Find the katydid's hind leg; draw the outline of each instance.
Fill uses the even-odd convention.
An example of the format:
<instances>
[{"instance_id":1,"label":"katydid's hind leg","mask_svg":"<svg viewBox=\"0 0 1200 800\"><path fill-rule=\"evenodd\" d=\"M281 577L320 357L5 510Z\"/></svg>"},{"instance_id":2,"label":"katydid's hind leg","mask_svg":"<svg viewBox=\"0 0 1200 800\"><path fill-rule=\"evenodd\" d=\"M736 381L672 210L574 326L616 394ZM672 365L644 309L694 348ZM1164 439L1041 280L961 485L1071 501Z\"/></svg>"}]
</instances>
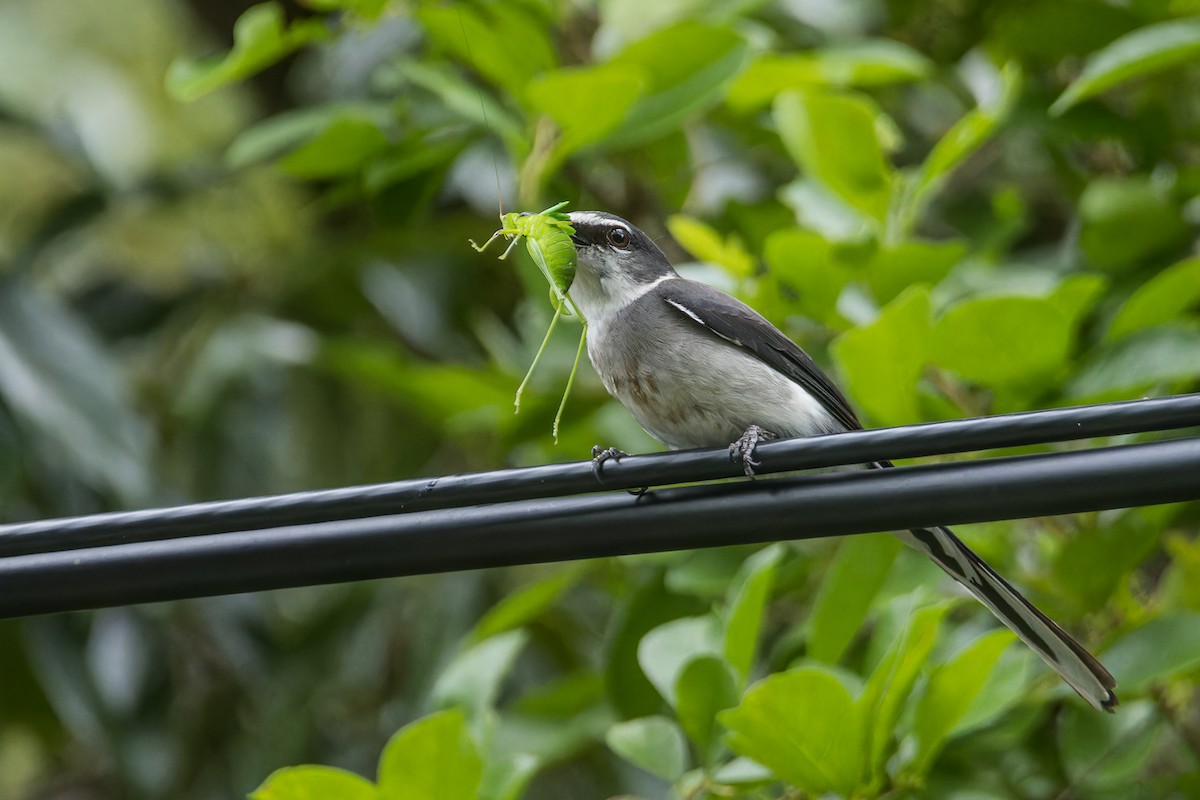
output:
<instances>
[{"instance_id":1,"label":"katydid's hind leg","mask_svg":"<svg viewBox=\"0 0 1200 800\"><path fill-rule=\"evenodd\" d=\"M549 325L546 333L525 376L517 389L514 401L515 413L519 413L520 403L521 397L524 391L543 355L549 341L558 322L562 315L561 305L556 311Z\"/></svg>"},{"instance_id":2,"label":"katydid's hind leg","mask_svg":"<svg viewBox=\"0 0 1200 800\"><path fill-rule=\"evenodd\" d=\"M587 325L583 324L580 339L572 369L553 423L552 433L556 444L558 440L558 432L561 420L566 404L574 383L581 358L585 348ZM561 314L562 305L560 305L557 315Z\"/></svg>"}]
</instances>

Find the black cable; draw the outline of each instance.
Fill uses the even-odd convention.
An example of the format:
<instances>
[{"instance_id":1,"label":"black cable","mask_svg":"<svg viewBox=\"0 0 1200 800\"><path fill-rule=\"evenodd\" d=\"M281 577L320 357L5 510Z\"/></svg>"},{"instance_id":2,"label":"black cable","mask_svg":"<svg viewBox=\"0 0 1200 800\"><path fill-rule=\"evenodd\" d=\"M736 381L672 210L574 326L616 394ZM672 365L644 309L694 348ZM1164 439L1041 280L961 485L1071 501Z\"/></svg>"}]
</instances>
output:
<instances>
[{"instance_id":1,"label":"black cable","mask_svg":"<svg viewBox=\"0 0 1200 800\"><path fill-rule=\"evenodd\" d=\"M738 476L741 468L730 462L723 448L632 456L603 464L603 484L597 480L589 462L575 462L308 492L13 524L0 526L0 557L206 534L347 519L476 504L703 481ZM1126 434L1200 426L1200 393L1181 396L1031 412L768 442L759 446L763 474L808 469Z\"/></svg>"},{"instance_id":2,"label":"black cable","mask_svg":"<svg viewBox=\"0 0 1200 800\"><path fill-rule=\"evenodd\" d=\"M0 558L0 617L455 570L836 535L1068 513L1200 499L1200 437L1068 452L655 490L640 498L620 492L595 496L531 500L128 544Z\"/></svg>"}]
</instances>

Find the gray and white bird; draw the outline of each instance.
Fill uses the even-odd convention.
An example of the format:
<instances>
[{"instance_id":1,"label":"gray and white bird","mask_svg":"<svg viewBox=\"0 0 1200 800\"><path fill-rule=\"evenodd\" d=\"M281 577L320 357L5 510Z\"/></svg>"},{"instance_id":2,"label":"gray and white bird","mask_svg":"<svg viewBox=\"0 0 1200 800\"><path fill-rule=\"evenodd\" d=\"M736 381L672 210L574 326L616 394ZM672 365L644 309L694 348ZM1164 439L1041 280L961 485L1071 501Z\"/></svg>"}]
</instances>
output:
<instances>
[{"instance_id":1,"label":"gray and white bird","mask_svg":"<svg viewBox=\"0 0 1200 800\"><path fill-rule=\"evenodd\" d=\"M646 234L622 218L605 212L582 211L569 214L578 256L576 277L569 292L588 322L587 352L608 393L618 399L654 438L673 449L730 446L731 457L742 460L748 473L754 465L754 447L760 439L785 438L858 429L862 427L845 396L801 348L746 304L710 286L680 277L662 252ZM1034 606L945 527L898 532L900 539L925 554L985 605L1091 705L1111 712L1117 704L1114 679L1095 657ZM884 461L871 467L891 467Z\"/></svg>"}]
</instances>

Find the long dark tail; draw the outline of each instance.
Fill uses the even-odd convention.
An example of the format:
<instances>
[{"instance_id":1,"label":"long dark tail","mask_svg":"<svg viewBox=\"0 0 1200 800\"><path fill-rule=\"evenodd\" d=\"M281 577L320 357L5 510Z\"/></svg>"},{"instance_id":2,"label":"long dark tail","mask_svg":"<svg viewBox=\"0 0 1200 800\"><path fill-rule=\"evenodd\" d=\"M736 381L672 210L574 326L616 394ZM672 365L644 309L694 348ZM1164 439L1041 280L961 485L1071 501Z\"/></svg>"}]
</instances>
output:
<instances>
[{"instance_id":1,"label":"long dark tail","mask_svg":"<svg viewBox=\"0 0 1200 800\"><path fill-rule=\"evenodd\" d=\"M1095 708L1111 712L1119 702L1113 690L1117 683L1104 666L1080 644L1025 598L946 527L937 527L926 529L916 529L896 534L903 541L928 556L949 575L964 586L1035 652L1082 697ZM891 463L883 462L872 467L891 467Z\"/></svg>"},{"instance_id":2,"label":"long dark tail","mask_svg":"<svg viewBox=\"0 0 1200 800\"><path fill-rule=\"evenodd\" d=\"M1094 707L1112 712L1118 703L1114 690L1116 683L1114 678L1094 656L1025 598L947 528L917 529L897 534L902 540L927 555L953 578L963 585L1038 655L1078 693Z\"/></svg>"}]
</instances>

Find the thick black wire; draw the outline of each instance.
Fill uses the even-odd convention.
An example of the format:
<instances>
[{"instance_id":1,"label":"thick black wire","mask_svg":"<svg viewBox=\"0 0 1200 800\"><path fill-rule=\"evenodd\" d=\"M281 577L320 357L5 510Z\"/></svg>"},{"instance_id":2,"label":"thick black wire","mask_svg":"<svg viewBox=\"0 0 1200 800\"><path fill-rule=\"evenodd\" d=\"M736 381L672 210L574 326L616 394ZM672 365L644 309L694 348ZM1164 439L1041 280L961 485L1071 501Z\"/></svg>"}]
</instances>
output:
<instances>
[{"instance_id":1,"label":"thick black wire","mask_svg":"<svg viewBox=\"0 0 1200 800\"><path fill-rule=\"evenodd\" d=\"M605 463L601 482L587 461L245 499L31 522L0 526L0 557L208 534L224 531L257 529L469 505L710 480L741 475L722 449L682 451L629 457ZM762 474L918 457L1200 426L1200 393L1180 396L1031 412L768 442L759 446Z\"/></svg>"},{"instance_id":2,"label":"thick black wire","mask_svg":"<svg viewBox=\"0 0 1200 800\"><path fill-rule=\"evenodd\" d=\"M134 603L455 570L867 532L1037 516L1200 499L1200 437L1061 453L663 489L638 498L621 492L596 496L530 500L174 539L0 558L0 618Z\"/></svg>"}]
</instances>

